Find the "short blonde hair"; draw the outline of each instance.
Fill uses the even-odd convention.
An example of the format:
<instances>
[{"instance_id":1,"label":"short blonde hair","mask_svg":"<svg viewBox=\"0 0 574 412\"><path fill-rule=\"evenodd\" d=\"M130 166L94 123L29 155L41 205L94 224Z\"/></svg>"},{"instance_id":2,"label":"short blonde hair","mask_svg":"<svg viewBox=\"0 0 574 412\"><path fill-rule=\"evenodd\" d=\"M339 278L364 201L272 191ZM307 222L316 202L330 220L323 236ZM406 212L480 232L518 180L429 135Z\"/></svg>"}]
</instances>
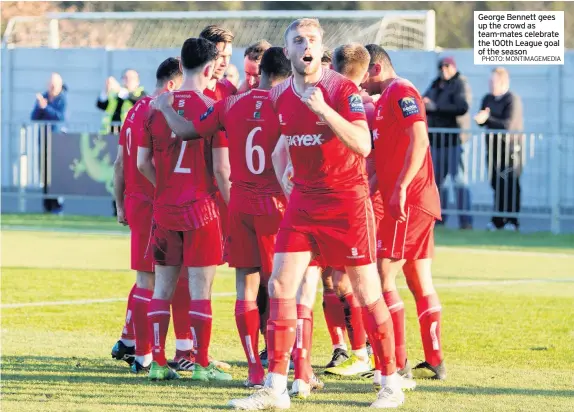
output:
<instances>
[{"instance_id":1,"label":"short blonde hair","mask_svg":"<svg viewBox=\"0 0 574 412\"><path fill-rule=\"evenodd\" d=\"M361 75L362 77L368 69L370 61L370 55L367 49L362 45L358 43L350 43L338 47L334 50L332 63L334 70L346 77L351 78Z\"/></svg>"},{"instance_id":2,"label":"short blonde hair","mask_svg":"<svg viewBox=\"0 0 574 412\"><path fill-rule=\"evenodd\" d=\"M497 67L492 70L493 75L494 74L496 74L500 76L507 81L509 81L509 74L507 70L503 67Z\"/></svg>"},{"instance_id":3,"label":"short blonde hair","mask_svg":"<svg viewBox=\"0 0 574 412\"><path fill-rule=\"evenodd\" d=\"M314 18L300 18L290 23L290 24L285 31L284 36L284 41L287 45L287 38L289 33L293 30L295 30L300 27L313 27L318 29L322 38L324 34L324 31L320 24L318 19Z\"/></svg>"}]
</instances>

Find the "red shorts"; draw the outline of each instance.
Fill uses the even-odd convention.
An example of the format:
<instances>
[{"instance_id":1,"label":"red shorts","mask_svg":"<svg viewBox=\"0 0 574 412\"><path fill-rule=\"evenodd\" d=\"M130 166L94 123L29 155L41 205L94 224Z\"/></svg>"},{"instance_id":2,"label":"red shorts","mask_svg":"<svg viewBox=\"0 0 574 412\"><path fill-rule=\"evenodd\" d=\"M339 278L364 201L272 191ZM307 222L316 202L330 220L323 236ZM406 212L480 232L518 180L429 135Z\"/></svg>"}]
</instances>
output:
<instances>
[{"instance_id":1,"label":"red shorts","mask_svg":"<svg viewBox=\"0 0 574 412\"><path fill-rule=\"evenodd\" d=\"M144 272L154 272L154 264L150 246L151 233L153 209L153 204L150 200L146 200L131 196L125 196L125 205L126 217L128 221L131 233L131 269Z\"/></svg>"},{"instance_id":2,"label":"red shorts","mask_svg":"<svg viewBox=\"0 0 574 412\"><path fill-rule=\"evenodd\" d=\"M407 207L407 218L405 222L400 223L387 214L380 223L378 232L380 237L377 243L377 257L381 259L385 258L415 260L419 259L432 258L434 254L434 232L435 218L419 209L414 207Z\"/></svg>"},{"instance_id":3,"label":"red shorts","mask_svg":"<svg viewBox=\"0 0 574 412\"><path fill-rule=\"evenodd\" d=\"M266 274L271 274L273 267L273 259L276 240L279 227L283 217L283 213L278 210L276 214L270 215L252 215L233 210L229 215L228 258L228 262L231 267L238 268L245 268L260 267L262 272Z\"/></svg>"},{"instance_id":4,"label":"red shorts","mask_svg":"<svg viewBox=\"0 0 574 412\"><path fill-rule=\"evenodd\" d=\"M279 231L275 250L279 253L307 251L311 251L319 255L319 260L322 265L337 266L361 266L373 263L376 258L376 243L374 215L371 202L368 197L356 199L350 198L344 199L331 196L314 196L310 199L294 191L292 195L284 218Z\"/></svg>"},{"instance_id":5,"label":"red shorts","mask_svg":"<svg viewBox=\"0 0 574 412\"><path fill-rule=\"evenodd\" d=\"M371 200L373 205L373 209L375 217L375 223L377 228L378 228L380 222L384 216L384 206L382 196L379 190L371 197Z\"/></svg>"},{"instance_id":6,"label":"red shorts","mask_svg":"<svg viewBox=\"0 0 574 412\"><path fill-rule=\"evenodd\" d=\"M183 265L187 267L204 267L218 265L221 263L223 251L219 217L215 219L203 226L193 230L185 231L179 231L167 229L154 222L152 224L153 250L154 261L156 265L165 266L178 266Z\"/></svg>"}]
</instances>

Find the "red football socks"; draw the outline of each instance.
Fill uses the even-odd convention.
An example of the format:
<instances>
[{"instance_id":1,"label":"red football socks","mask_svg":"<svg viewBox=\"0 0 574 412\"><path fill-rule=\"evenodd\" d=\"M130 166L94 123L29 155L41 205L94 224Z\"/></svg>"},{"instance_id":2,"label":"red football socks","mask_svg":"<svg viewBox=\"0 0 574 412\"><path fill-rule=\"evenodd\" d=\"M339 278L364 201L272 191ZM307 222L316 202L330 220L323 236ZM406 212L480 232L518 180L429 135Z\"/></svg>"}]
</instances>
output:
<instances>
[{"instance_id":1,"label":"red football socks","mask_svg":"<svg viewBox=\"0 0 574 412\"><path fill-rule=\"evenodd\" d=\"M396 370L394 341L393 326L390 314L383 298L379 298L377 301L362 308L363 321L366 328L373 351L378 359L379 369L384 376L392 375Z\"/></svg>"},{"instance_id":2,"label":"red football socks","mask_svg":"<svg viewBox=\"0 0 574 412\"><path fill-rule=\"evenodd\" d=\"M443 358L441 346L440 326L441 320L441 305L437 294L424 296L416 301L421 336L424 350L426 362L433 366L439 365Z\"/></svg>"},{"instance_id":3,"label":"red football socks","mask_svg":"<svg viewBox=\"0 0 574 412\"><path fill-rule=\"evenodd\" d=\"M177 340L176 345L176 356L184 356L192 350L191 343L192 336L191 336L189 311L191 299L189 291L188 278L185 276L180 275L176 287L171 304L173 320L174 332ZM185 267L181 270L187 270ZM186 347L181 347L182 345Z\"/></svg>"},{"instance_id":4,"label":"red football socks","mask_svg":"<svg viewBox=\"0 0 574 412\"><path fill-rule=\"evenodd\" d=\"M345 313L346 323L352 350L358 350L366 347L366 333L362 317L362 311L359 303L352 292L344 296Z\"/></svg>"},{"instance_id":5,"label":"red football socks","mask_svg":"<svg viewBox=\"0 0 574 412\"><path fill-rule=\"evenodd\" d=\"M256 301L251 301L237 300L235 307L235 319L241 342L245 353L249 368L249 380L253 383L261 383L264 379L264 370L261 363L258 350L259 332L260 317Z\"/></svg>"},{"instance_id":6,"label":"red football socks","mask_svg":"<svg viewBox=\"0 0 574 412\"><path fill-rule=\"evenodd\" d=\"M405 367L407 355L406 354L405 318L404 304L397 290L393 291L385 292L383 296L392 318L395 341L395 350L397 369L401 369Z\"/></svg>"},{"instance_id":7,"label":"red football socks","mask_svg":"<svg viewBox=\"0 0 574 412\"><path fill-rule=\"evenodd\" d=\"M297 320L295 346L293 351L294 369L294 373L295 379L301 379L309 384L312 374L312 370L310 357L311 357L313 322L313 316L312 309L303 305L297 304Z\"/></svg>"},{"instance_id":8,"label":"red football socks","mask_svg":"<svg viewBox=\"0 0 574 412\"><path fill-rule=\"evenodd\" d=\"M135 289L138 287L134 284L129 294L127 304L126 310L125 323L122 331L121 340L128 346L133 346L133 342L131 345L127 345L125 341L134 341L135 337L133 317L134 313L134 301L133 297Z\"/></svg>"},{"instance_id":9,"label":"red football socks","mask_svg":"<svg viewBox=\"0 0 574 412\"><path fill-rule=\"evenodd\" d=\"M165 355L165 345L170 319L170 302L167 300L152 299L148 308L148 332L152 339L152 348L153 360L161 366L165 366L167 362Z\"/></svg>"},{"instance_id":10,"label":"red football socks","mask_svg":"<svg viewBox=\"0 0 574 412\"><path fill-rule=\"evenodd\" d=\"M269 372L287 376L290 361L291 353L295 340L297 321L297 310L296 299L279 299L269 298L270 310L270 314L267 329L268 356L269 362Z\"/></svg>"},{"instance_id":11,"label":"red football socks","mask_svg":"<svg viewBox=\"0 0 574 412\"><path fill-rule=\"evenodd\" d=\"M339 347L343 348L346 346L345 339L346 330L345 323L345 315L342 304L337 295L333 292L328 292L323 294L323 309L326 323L333 347Z\"/></svg>"},{"instance_id":12,"label":"red football socks","mask_svg":"<svg viewBox=\"0 0 574 412\"><path fill-rule=\"evenodd\" d=\"M148 328L148 311L150 302L153 294L152 290L141 288L135 288L133 294L134 306L133 319L134 317L135 345L135 356L142 356L151 353L151 340L149 339Z\"/></svg>"},{"instance_id":13,"label":"red football socks","mask_svg":"<svg viewBox=\"0 0 574 412\"><path fill-rule=\"evenodd\" d=\"M192 300L190 304L190 309L189 313L191 322L191 329L193 337L194 345L196 349L196 355L195 362L203 367L207 367L209 363L209 349L212 327L212 315L211 300Z\"/></svg>"}]
</instances>

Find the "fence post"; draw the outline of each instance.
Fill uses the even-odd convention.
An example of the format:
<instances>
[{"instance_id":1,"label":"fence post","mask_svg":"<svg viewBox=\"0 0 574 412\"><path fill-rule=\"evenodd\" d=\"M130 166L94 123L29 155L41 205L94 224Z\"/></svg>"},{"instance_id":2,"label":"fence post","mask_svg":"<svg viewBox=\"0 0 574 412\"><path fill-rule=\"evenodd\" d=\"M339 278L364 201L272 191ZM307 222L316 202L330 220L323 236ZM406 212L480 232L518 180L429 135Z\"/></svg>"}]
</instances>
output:
<instances>
[{"instance_id":1,"label":"fence post","mask_svg":"<svg viewBox=\"0 0 574 412\"><path fill-rule=\"evenodd\" d=\"M560 234L560 200L561 152L561 122L562 100L562 86L561 66L555 66L550 68L549 90L557 91L554 98L550 99L549 115L549 120L551 133L550 140L549 167L550 167L549 174L550 185L549 189L550 217L550 229L553 234Z\"/></svg>"}]
</instances>

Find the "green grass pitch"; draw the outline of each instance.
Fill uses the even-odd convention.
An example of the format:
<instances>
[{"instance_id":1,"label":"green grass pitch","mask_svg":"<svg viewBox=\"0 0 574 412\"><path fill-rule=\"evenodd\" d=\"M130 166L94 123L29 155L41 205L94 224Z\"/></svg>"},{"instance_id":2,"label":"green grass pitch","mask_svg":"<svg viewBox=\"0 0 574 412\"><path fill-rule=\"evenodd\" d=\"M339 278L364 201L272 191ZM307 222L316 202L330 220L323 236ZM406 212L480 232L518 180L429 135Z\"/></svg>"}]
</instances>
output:
<instances>
[{"instance_id":1,"label":"green grass pitch","mask_svg":"<svg viewBox=\"0 0 574 412\"><path fill-rule=\"evenodd\" d=\"M214 320L211 352L214 357L231 363L234 380L229 383L204 386L190 382L186 373L176 382L150 383L145 376L132 376L124 363L113 361L109 354L121 331L125 309L125 299L135 279L129 268L129 239L112 219L2 215L2 320L1 411L208 411L225 409L228 399L249 395L242 385L247 369L234 321L234 274L227 266L219 269L214 289ZM464 232L436 229L437 250L433 273L443 308L443 344L449 376L445 382L420 381L416 391L408 393L403 411L545 411L574 411L574 235L564 235ZM363 411L375 398L370 381L322 376L327 386L306 401L292 401L292 411ZM318 295L316 302L313 365L319 375L330 358L331 350ZM414 363L423 358L414 303L401 279L401 293L407 309L407 343L409 358ZM168 337L168 357L174 352L173 330L170 326ZM100 232L85 235L82 231Z\"/></svg>"}]
</instances>

